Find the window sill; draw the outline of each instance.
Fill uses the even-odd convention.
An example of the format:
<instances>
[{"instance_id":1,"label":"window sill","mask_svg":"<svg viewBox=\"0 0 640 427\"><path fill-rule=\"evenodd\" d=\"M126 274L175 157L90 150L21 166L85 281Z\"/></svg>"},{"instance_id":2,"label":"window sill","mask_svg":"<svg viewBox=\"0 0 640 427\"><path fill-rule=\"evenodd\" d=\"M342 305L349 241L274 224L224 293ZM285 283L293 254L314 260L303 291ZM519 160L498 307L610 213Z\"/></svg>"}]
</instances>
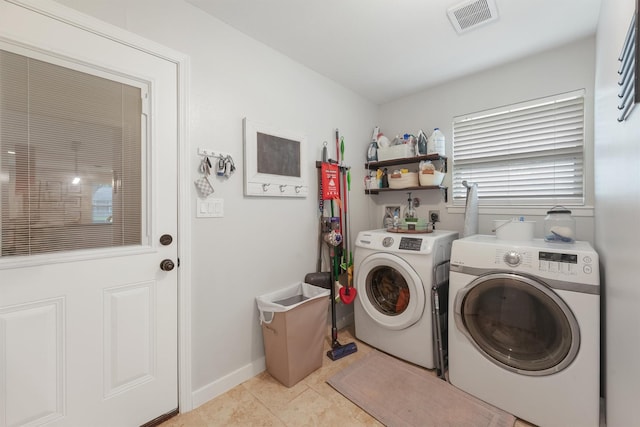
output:
<instances>
[{"instance_id":1,"label":"window sill","mask_svg":"<svg viewBox=\"0 0 640 427\"><path fill-rule=\"evenodd\" d=\"M548 210L552 209L552 206L542 208L529 206L479 206L479 215L488 214L513 215L516 216L530 215L537 216L546 216ZM577 217L594 217L594 206L566 206L572 212L572 216ZM446 208L448 213L457 214L465 214L465 206L456 206L448 205Z\"/></svg>"}]
</instances>

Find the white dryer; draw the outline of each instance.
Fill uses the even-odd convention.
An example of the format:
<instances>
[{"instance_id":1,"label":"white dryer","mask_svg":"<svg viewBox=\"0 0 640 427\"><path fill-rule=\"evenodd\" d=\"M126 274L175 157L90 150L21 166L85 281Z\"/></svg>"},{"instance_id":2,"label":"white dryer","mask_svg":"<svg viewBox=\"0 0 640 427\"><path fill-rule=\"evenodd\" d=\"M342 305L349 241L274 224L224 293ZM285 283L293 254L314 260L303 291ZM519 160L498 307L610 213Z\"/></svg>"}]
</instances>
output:
<instances>
[{"instance_id":1,"label":"white dryer","mask_svg":"<svg viewBox=\"0 0 640 427\"><path fill-rule=\"evenodd\" d=\"M357 291L354 307L355 333L357 338L389 354L429 369L435 368L433 337L431 293L435 275L436 284L447 280L451 245L458 236L458 232L437 230L431 233L411 234L395 233L382 229L359 233L355 243L354 264L354 285Z\"/></svg>"},{"instance_id":2,"label":"white dryer","mask_svg":"<svg viewBox=\"0 0 640 427\"><path fill-rule=\"evenodd\" d=\"M586 241L571 244L547 243L540 239L527 242L512 242L497 240L495 236L475 235L455 241L452 248L450 279L449 334L449 379L454 386L523 419L540 426L575 427L595 427L599 426L600 334L600 296L598 255Z\"/></svg>"}]
</instances>

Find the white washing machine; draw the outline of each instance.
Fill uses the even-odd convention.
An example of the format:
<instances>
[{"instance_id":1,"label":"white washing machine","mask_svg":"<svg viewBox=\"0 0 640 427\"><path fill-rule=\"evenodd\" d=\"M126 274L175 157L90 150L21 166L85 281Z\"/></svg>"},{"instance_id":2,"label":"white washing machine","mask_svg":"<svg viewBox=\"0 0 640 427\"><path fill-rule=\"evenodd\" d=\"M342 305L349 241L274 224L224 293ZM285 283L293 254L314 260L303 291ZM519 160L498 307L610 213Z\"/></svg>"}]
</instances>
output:
<instances>
[{"instance_id":1,"label":"white washing machine","mask_svg":"<svg viewBox=\"0 0 640 427\"><path fill-rule=\"evenodd\" d=\"M586 241L571 244L547 243L540 239L527 242L498 241L495 236L476 235L454 241L450 265L449 348L449 379L454 386L518 417L540 426L575 427L595 427L599 426L600 332L600 296L598 255Z\"/></svg>"},{"instance_id":2,"label":"white washing machine","mask_svg":"<svg viewBox=\"0 0 640 427\"><path fill-rule=\"evenodd\" d=\"M360 232L355 242L354 261L354 285L357 291L354 307L355 333L357 338L389 354L429 369L435 368L432 319L431 292L435 274L436 283L443 283L448 277L448 261L450 257L452 243L458 236L458 232L437 230L431 233L412 234L394 233L383 229Z\"/></svg>"}]
</instances>

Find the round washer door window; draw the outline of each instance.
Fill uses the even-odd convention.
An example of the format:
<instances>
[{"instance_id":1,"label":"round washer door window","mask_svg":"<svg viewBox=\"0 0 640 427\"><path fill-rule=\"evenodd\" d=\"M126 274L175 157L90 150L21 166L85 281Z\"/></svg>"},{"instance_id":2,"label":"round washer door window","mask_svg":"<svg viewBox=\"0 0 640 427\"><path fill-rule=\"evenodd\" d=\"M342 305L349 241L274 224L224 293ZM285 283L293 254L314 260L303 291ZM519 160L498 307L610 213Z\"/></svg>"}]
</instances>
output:
<instances>
[{"instance_id":1,"label":"round washer door window","mask_svg":"<svg viewBox=\"0 0 640 427\"><path fill-rule=\"evenodd\" d=\"M376 253L366 258L359 266L355 283L359 302L368 316L381 326L394 330L404 329L414 324L421 318L425 308L425 291L421 279L409 264L401 258L387 253Z\"/></svg>"},{"instance_id":2,"label":"round washer door window","mask_svg":"<svg viewBox=\"0 0 640 427\"><path fill-rule=\"evenodd\" d=\"M500 273L479 277L456 294L454 305L456 327L465 334L476 348L490 360L503 368L526 375L538 376L551 374L562 370L572 362L578 351L580 343L579 327L574 315L564 301L549 287L537 280L525 276L508 273Z\"/></svg>"}]
</instances>

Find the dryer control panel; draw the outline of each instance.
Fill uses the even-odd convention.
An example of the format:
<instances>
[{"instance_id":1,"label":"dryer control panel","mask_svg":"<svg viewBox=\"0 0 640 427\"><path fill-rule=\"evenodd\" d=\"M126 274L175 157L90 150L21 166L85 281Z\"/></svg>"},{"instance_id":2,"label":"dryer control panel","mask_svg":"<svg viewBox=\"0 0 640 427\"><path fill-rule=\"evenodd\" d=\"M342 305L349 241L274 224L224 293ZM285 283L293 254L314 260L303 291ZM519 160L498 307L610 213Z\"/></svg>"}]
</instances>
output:
<instances>
[{"instance_id":1,"label":"dryer control panel","mask_svg":"<svg viewBox=\"0 0 640 427\"><path fill-rule=\"evenodd\" d=\"M539 264L539 270L544 271L555 272L563 274L575 275L578 273L580 265L578 255L573 253L545 252L541 251L538 256ZM582 271L586 274L591 274L593 269L591 265L592 261L591 257L585 255L582 260Z\"/></svg>"},{"instance_id":2,"label":"dryer control panel","mask_svg":"<svg viewBox=\"0 0 640 427\"><path fill-rule=\"evenodd\" d=\"M570 279L579 276L591 276L597 268L594 264L594 260L592 256L575 252L564 251L560 252L544 250L539 250L536 248L506 248L497 248L495 252L495 265L504 265L517 270L526 271L528 270L542 276Z\"/></svg>"},{"instance_id":3,"label":"dryer control panel","mask_svg":"<svg viewBox=\"0 0 640 427\"><path fill-rule=\"evenodd\" d=\"M569 244L549 243L540 238L525 242L513 242L498 240L495 236L475 235L454 241L451 258L451 270L478 275L494 270L520 272L543 278L549 281L578 283L586 285L599 286L599 260L598 255L588 243L579 241Z\"/></svg>"}]
</instances>

